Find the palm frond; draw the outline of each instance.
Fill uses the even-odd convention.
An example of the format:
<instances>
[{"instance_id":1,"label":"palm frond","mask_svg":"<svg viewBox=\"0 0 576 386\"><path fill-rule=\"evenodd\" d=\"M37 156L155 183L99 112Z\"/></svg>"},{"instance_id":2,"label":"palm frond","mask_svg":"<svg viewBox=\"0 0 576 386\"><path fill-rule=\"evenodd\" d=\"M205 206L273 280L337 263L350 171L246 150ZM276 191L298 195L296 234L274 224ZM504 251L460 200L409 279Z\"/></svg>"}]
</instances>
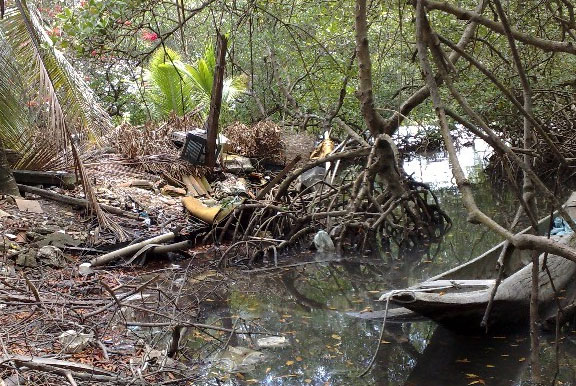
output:
<instances>
[{"instance_id":1,"label":"palm frond","mask_svg":"<svg viewBox=\"0 0 576 386\"><path fill-rule=\"evenodd\" d=\"M215 53L212 45L208 45L203 56L193 65L183 62L180 55L173 50L161 47L152 55L145 77L149 97L158 112L160 118L169 116L172 112L180 116L198 107L203 110L202 115L207 116L212 90L215 67ZM246 87L245 83L241 77L225 78L222 99L224 108L230 107L235 99Z\"/></svg>"},{"instance_id":2,"label":"palm frond","mask_svg":"<svg viewBox=\"0 0 576 386\"><path fill-rule=\"evenodd\" d=\"M73 135L83 133L96 140L98 131L103 132L111 127L108 116L98 106L90 89L60 52L56 50L42 27L35 9L30 9L20 0L16 0L17 10L12 11L2 23L2 27L5 33L2 37L11 47L11 54L21 67L22 72L28 74L26 81L29 87L36 86L38 91L37 98L47 111L48 123L45 128L47 132L43 133L44 141L40 142L38 137L29 139L36 139L35 143L42 143L42 147L52 151L56 149L69 150L82 182L86 198L90 204L90 208L96 216L100 225L113 231L120 239L124 239L124 232L118 225L112 222L99 207L93 188L83 166ZM22 131L23 137L31 136L30 132ZM0 127L0 135L7 131ZM7 104L15 101L6 100Z\"/></svg>"},{"instance_id":3,"label":"palm frond","mask_svg":"<svg viewBox=\"0 0 576 386\"><path fill-rule=\"evenodd\" d=\"M160 117L166 117L173 113L182 116L194 107L191 100L192 90L192 85L189 78L182 69L183 65L180 55L168 48L161 48L156 51L153 56L145 73L145 79L147 86L147 93L157 112Z\"/></svg>"}]
</instances>

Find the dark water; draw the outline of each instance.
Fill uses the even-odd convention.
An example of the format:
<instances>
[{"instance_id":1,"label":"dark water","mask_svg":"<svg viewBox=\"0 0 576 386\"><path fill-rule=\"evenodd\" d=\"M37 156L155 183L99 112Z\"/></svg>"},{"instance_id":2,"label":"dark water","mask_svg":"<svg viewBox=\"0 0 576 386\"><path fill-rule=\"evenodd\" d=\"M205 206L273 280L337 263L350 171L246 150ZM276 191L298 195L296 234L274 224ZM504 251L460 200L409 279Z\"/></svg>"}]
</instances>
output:
<instances>
[{"instance_id":1,"label":"dark water","mask_svg":"<svg viewBox=\"0 0 576 386\"><path fill-rule=\"evenodd\" d=\"M382 310L385 305L374 300L384 291L407 286L469 260L500 240L481 227L468 224L456 190L448 182L437 185L437 193L444 208L454 221L452 230L440 245L434 245L427 251L416 255L390 256L386 259L352 261L343 263L308 264L276 272L230 272L231 283L218 302L203 310L204 323L226 326L238 325L288 337L289 346L258 349L255 345L257 336L237 335L228 342L233 347L250 347L263 353L266 357L247 371L228 373L210 365L206 368L205 379L206 384L325 385L529 385L529 336L524 332L495 336L459 336L428 321L404 323L387 323L373 367L365 376L360 377L377 349L382 325L381 320L365 320L349 316L350 311ZM543 374L547 384L576 385L576 336L569 328L559 345L559 356L555 352L554 336L542 335ZM504 224L515 209L515 199L500 187L492 187L483 182L481 173L477 173L476 197L480 206ZM188 347L210 353L222 344L191 336L188 341ZM287 264L304 259L325 258L311 255L281 261ZM557 372L557 357L560 368Z\"/></svg>"}]
</instances>

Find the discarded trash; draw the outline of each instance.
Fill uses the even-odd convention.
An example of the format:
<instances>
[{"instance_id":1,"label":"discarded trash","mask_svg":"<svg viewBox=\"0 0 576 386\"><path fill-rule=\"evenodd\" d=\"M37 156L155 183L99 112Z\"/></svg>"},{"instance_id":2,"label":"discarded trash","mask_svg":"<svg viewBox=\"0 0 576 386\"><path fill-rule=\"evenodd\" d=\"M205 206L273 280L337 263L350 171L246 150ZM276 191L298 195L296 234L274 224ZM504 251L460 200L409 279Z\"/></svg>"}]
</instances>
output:
<instances>
[{"instance_id":1,"label":"discarded trash","mask_svg":"<svg viewBox=\"0 0 576 386\"><path fill-rule=\"evenodd\" d=\"M266 348L283 347L287 346L290 344L287 338L282 336L269 336L271 337L266 337L257 339L257 343L258 347L262 348Z\"/></svg>"},{"instance_id":2,"label":"discarded trash","mask_svg":"<svg viewBox=\"0 0 576 386\"><path fill-rule=\"evenodd\" d=\"M323 230L319 230L314 237L313 241L316 248L319 252L331 252L335 250L335 247L333 242L331 238L328 233Z\"/></svg>"},{"instance_id":3,"label":"discarded trash","mask_svg":"<svg viewBox=\"0 0 576 386\"><path fill-rule=\"evenodd\" d=\"M555 217L557 218L554 218L554 223L552 228L550 232L551 235L565 235L573 232L573 231L569 225L569 224L564 221L565 220L559 217Z\"/></svg>"},{"instance_id":4,"label":"discarded trash","mask_svg":"<svg viewBox=\"0 0 576 386\"><path fill-rule=\"evenodd\" d=\"M80 263L78 270L79 274L83 276L87 276L93 274L95 271L90 267L93 266L89 263L82 263L81 265Z\"/></svg>"},{"instance_id":5,"label":"discarded trash","mask_svg":"<svg viewBox=\"0 0 576 386\"><path fill-rule=\"evenodd\" d=\"M209 207L205 205L200 201L192 197L183 197L182 202L186 209L195 217L209 224L212 224L220 221L228 215L228 214L235 208L231 205L225 208L219 206Z\"/></svg>"},{"instance_id":6,"label":"discarded trash","mask_svg":"<svg viewBox=\"0 0 576 386\"><path fill-rule=\"evenodd\" d=\"M324 180L326 173L326 168L319 166L317 166L303 173L298 177L298 182L305 187L310 187L320 181Z\"/></svg>"},{"instance_id":7,"label":"discarded trash","mask_svg":"<svg viewBox=\"0 0 576 386\"><path fill-rule=\"evenodd\" d=\"M310 156L310 159L313 160L323 158L329 155L334 149L334 142L328 138L326 138L316 147Z\"/></svg>"},{"instance_id":8,"label":"discarded trash","mask_svg":"<svg viewBox=\"0 0 576 386\"><path fill-rule=\"evenodd\" d=\"M83 350L94 340L93 333L86 334L78 332L74 330L67 330L61 334L58 338L59 342L63 347L63 351L67 353L77 353Z\"/></svg>"},{"instance_id":9,"label":"discarded trash","mask_svg":"<svg viewBox=\"0 0 576 386\"><path fill-rule=\"evenodd\" d=\"M230 154L222 154L222 161L224 169L232 173L247 173L251 172L255 170L249 158L243 156Z\"/></svg>"},{"instance_id":10,"label":"discarded trash","mask_svg":"<svg viewBox=\"0 0 576 386\"><path fill-rule=\"evenodd\" d=\"M39 202L34 200L30 200L20 199L16 198L15 201L19 210L23 212L39 213L43 213L43 211L41 207Z\"/></svg>"},{"instance_id":11,"label":"discarded trash","mask_svg":"<svg viewBox=\"0 0 576 386\"><path fill-rule=\"evenodd\" d=\"M240 372L241 373L252 371L255 369L255 365L263 361L266 357L264 353L245 347L236 347L230 346L227 350L221 353L216 356L216 363L219 368L227 372L232 373Z\"/></svg>"}]
</instances>

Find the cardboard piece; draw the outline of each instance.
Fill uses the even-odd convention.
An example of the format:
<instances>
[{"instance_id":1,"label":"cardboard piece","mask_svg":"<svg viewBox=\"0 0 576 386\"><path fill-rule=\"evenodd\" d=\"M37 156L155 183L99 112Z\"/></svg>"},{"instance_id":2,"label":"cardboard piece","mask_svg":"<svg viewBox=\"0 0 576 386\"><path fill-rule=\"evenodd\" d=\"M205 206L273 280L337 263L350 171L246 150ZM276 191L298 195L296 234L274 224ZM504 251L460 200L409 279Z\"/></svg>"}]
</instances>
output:
<instances>
[{"instance_id":1,"label":"cardboard piece","mask_svg":"<svg viewBox=\"0 0 576 386\"><path fill-rule=\"evenodd\" d=\"M44 213L41 207L39 202L35 200L29 200L16 198L15 201L17 206L19 210L23 212L38 213Z\"/></svg>"}]
</instances>

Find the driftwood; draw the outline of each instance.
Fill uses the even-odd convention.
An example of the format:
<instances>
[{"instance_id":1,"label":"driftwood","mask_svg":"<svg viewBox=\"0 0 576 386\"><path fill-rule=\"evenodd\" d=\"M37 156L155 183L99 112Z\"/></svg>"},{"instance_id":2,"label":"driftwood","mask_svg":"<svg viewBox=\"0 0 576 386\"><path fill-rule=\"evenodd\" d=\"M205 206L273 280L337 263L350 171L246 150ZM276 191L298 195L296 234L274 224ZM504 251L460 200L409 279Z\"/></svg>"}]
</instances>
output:
<instances>
[{"instance_id":1,"label":"driftwood","mask_svg":"<svg viewBox=\"0 0 576 386\"><path fill-rule=\"evenodd\" d=\"M66 204L85 208L89 207L88 201L84 199L75 198L53 192L47 190L25 185L19 184L18 183L18 187L21 191L38 195L42 197ZM104 204L100 204L101 209L109 213L133 219L142 219L138 214L122 210L118 208Z\"/></svg>"},{"instance_id":2,"label":"driftwood","mask_svg":"<svg viewBox=\"0 0 576 386\"><path fill-rule=\"evenodd\" d=\"M161 243L173 240L176 236L176 232L170 232L163 234L123 248L114 251L95 258L90 261L90 263L93 267L104 265L125 256L130 254L139 252L143 248L151 244Z\"/></svg>"}]
</instances>

